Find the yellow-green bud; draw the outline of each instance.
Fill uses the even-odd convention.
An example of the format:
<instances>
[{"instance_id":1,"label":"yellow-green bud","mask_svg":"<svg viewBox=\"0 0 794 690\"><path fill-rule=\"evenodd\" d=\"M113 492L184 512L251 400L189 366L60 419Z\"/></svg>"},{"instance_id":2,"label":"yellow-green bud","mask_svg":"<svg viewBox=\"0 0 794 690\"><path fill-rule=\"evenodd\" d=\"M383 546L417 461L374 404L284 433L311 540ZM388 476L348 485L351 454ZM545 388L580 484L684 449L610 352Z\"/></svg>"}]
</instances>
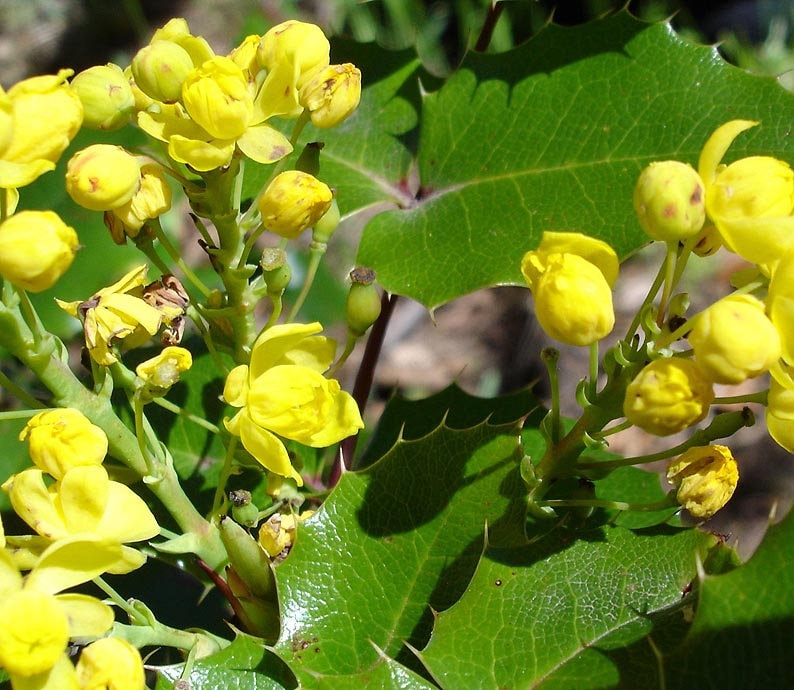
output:
<instances>
[{"instance_id":1,"label":"yellow-green bud","mask_svg":"<svg viewBox=\"0 0 794 690\"><path fill-rule=\"evenodd\" d=\"M30 419L20 433L19 440L28 442L30 456L36 466L60 480L71 468L88 465L98 465L103 462L108 450L108 440L103 430L90 422L78 409L64 408L39 413Z\"/></svg>"},{"instance_id":2,"label":"yellow-green bud","mask_svg":"<svg viewBox=\"0 0 794 690\"><path fill-rule=\"evenodd\" d=\"M139 189L141 178L139 165L135 157L120 146L105 144L93 144L74 154L67 164L66 177L66 191L75 203L88 209L98 211L110 210L121 206L130 201Z\"/></svg>"},{"instance_id":3,"label":"yellow-green bud","mask_svg":"<svg viewBox=\"0 0 794 690\"><path fill-rule=\"evenodd\" d=\"M679 358L667 358L653 361L644 367L627 387L624 400L624 414L629 422L654 435L665 436L679 432L704 419L714 398L712 383L693 360Z\"/></svg>"},{"instance_id":4,"label":"yellow-green bud","mask_svg":"<svg viewBox=\"0 0 794 690\"><path fill-rule=\"evenodd\" d=\"M372 269L357 267L350 272L351 285L346 302L346 317L349 330L356 337L361 337L378 318L381 312L381 296L374 283L375 273Z\"/></svg>"},{"instance_id":5,"label":"yellow-green bud","mask_svg":"<svg viewBox=\"0 0 794 690\"><path fill-rule=\"evenodd\" d=\"M719 171L713 184L708 189L707 208L710 216L716 220L749 217L755 218L789 216L794 210L794 174L788 164L783 161L767 156L753 156L738 160Z\"/></svg>"},{"instance_id":6,"label":"yellow-green bud","mask_svg":"<svg viewBox=\"0 0 794 690\"><path fill-rule=\"evenodd\" d=\"M310 113L312 123L319 128L330 128L339 124L352 114L359 104L361 95L361 72L354 65L348 63L340 65L330 65L316 72L301 88L299 98L300 102Z\"/></svg>"},{"instance_id":7,"label":"yellow-green bud","mask_svg":"<svg viewBox=\"0 0 794 690\"><path fill-rule=\"evenodd\" d=\"M230 563L251 594L260 598L265 599L273 595L275 583L269 560L256 541L243 527L228 517L222 517L219 523L219 530L222 541L227 551Z\"/></svg>"},{"instance_id":8,"label":"yellow-green bud","mask_svg":"<svg viewBox=\"0 0 794 690\"><path fill-rule=\"evenodd\" d=\"M232 516L235 522L247 527L253 527L258 523L259 510L257 506L253 503L250 491L243 489L229 491L229 499L232 505Z\"/></svg>"},{"instance_id":9,"label":"yellow-green bud","mask_svg":"<svg viewBox=\"0 0 794 690\"><path fill-rule=\"evenodd\" d=\"M214 57L192 71L186 76L182 89L182 101L191 118L214 138L221 139L237 139L245 132L251 119L253 108L253 101L243 72L231 59L224 57Z\"/></svg>"},{"instance_id":10,"label":"yellow-green bud","mask_svg":"<svg viewBox=\"0 0 794 690\"><path fill-rule=\"evenodd\" d=\"M729 448L721 445L713 445L691 448L668 465L667 478L677 489L676 500L695 518L706 519L712 516L726 504L733 494L738 482L738 466Z\"/></svg>"},{"instance_id":11,"label":"yellow-green bud","mask_svg":"<svg viewBox=\"0 0 794 690\"><path fill-rule=\"evenodd\" d=\"M151 388L165 391L178 382L181 374L190 369L192 365L192 355L187 349L176 346L167 346L158 355L139 364L136 369L137 376L141 379Z\"/></svg>"},{"instance_id":12,"label":"yellow-green bud","mask_svg":"<svg viewBox=\"0 0 794 690\"><path fill-rule=\"evenodd\" d=\"M263 225L269 230L287 239L295 239L306 229L314 225L329 209L333 199L333 195L329 187L311 175L298 171L293 170L280 173L268 186L258 203Z\"/></svg>"},{"instance_id":13,"label":"yellow-green bud","mask_svg":"<svg viewBox=\"0 0 794 690\"><path fill-rule=\"evenodd\" d=\"M614 326L615 320L610 286L601 270L594 264L578 255L569 253L546 253L528 252L522 262L522 270L532 291L538 323L549 336L564 343L579 346L587 346L608 335Z\"/></svg>"},{"instance_id":14,"label":"yellow-green bud","mask_svg":"<svg viewBox=\"0 0 794 690\"><path fill-rule=\"evenodd\" d=\"M642 172L634 189L633 202L638 219L643 230L654 240L677 242L691 237L700 231L705 221L705 203L704 184L697 172L690 165L677 161L665 161L650 163Z\"/></svg>"},{"instance_id":15,"label":"yellow-green bud","mask_svg":"<svg viewBox=\"0 0 794 690\"><path fill-rule=\"evenodd\" d=\"M79 244L76 232L62 221L58 215L51 211L22 211L11 216L0 224L0 276L13 284L32 292L38 292L51 288L70 266Z\"/></svg>"},{"instance_id":16,"label":"yellow-green bud","mask_svg":"<svg viewBox=\"0 0 794 690\"><path fill-rule=\"evenodd\" d=\"M84 116L83 124L88 128L109 131L121 128L130 121L135 111L135 97L128 78L120 67L112 63L90 67L74 77L70 85L72 89L78 96L83 106Z\"/></svg>"},{"instance_id":17,"label":"yellow-green bud","mask_svg":"<svg viewBox=\"0 0 794 690\"><path fill-rule=\"evenodd\" d=\"M726 297L716 302L694 318L694 324L688 338L695 352L695 358L703 372L714 382L725 384L737 384L768 371L772 364L780 358L781 344L777 330L766 315L763 302L750 295L740 294Z\"/></svg>"},{"instance_id":18,"label":"yellow-green bud","mask_svg":"<svg viewBox=\"0 0 794 690\"><path fill-rule=\"evenodd\" d=\"M154 40L152 43L140 49L133 59L131 65L132 72L136 85L148 96L158 101L169 103L177 102L181 97L183 84L187 75L194 69L194 63L189 53L181 46L171 40Z\"/></svg>"},{"instance_id":19,"label":"yellow-green bud","mask_svg":"<svg viewBox=\"0 0 794 690\"><path fill-rule=\"evenodd\" d=\"M317 243L325 244L329 241L331 236L339 225L341 218L341 214L335 196L328 210L314 225L312 231L312 240Z\"/></svg>"},{"instance_id":20,"label":"yellow-green bud","mask_svg":"<svg viewBox=\"0 0 794 690\"><path fill-rule=\"evenodd\" d=\"M145 673L142 659L137 649L127 641L118 637L106 637L93 642L82 650L75 669L80 688L88 688L120 690L145 690Z\"/></svg>"}]
</instances>

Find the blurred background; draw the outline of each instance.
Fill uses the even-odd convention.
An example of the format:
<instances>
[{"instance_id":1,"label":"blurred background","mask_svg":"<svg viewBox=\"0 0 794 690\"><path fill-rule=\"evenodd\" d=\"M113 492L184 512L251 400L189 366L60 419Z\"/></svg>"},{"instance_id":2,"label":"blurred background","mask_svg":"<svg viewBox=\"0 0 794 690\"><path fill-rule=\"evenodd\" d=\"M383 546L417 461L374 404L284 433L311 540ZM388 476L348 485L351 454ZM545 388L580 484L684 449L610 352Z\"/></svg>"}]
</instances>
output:
<instances>
[{"instance_id":1,"label":"blurred background","mask_svg":"<svg viewBox=\"0 0 794 690\"><path fill-rule=\"evenodd\" d=\"M225 53L248 33L260 33L289 17L319 23L330 36L379 43L389 49L415 48L428 70L439 77L450 73L475 45L492 0L65 0L0 0L0 83L5 89L24 77L70 67L76 70L111 61L124 66L155 29L174 16L186 17L193 33L205 36L217 53ZM547 343L533 320L527 290L517 288L483 290L438 309L432 319L424 308L407 300L398 302L376 376L376 386L369 416L371 422L395 389L409 397L425 396L455 381L471 393L490 396L533 383L540 396L546 393L537 354ZM668 19L682 36L697 43L716 44L727 61L755 73L778 77L784 88L794 89L794 4L786 0L684 1L638 0L627 3L630 11L644 20ZM794 492L794 458L769 441L762 424L744 432L733 450L743 466L740 488L728 509L711 526L723 534L741 535L739 549L749 554L776 504L781 515L788 509ZM595 0L507 0L498 4L500 13L487 51L502 52L532 37L551 20L568 25L582 23L626 6L625 1ZM615 301L619 318L630 319L659 263L653 251L641 254L624 265ZM729 291L729 275L739 267L736 258L722 251L720 257L688 275L686 287L696 297L692 307L704 306ZM563 390L571 393L587 369L584 353L572 348L562 353ZM27 192L23 201L29 208L69 203L53 175L52 188ZM616 436L612 449L630 456L655 450L643 433ZM65 277L58 296L67 299L83 298L86 273L73 271ZM90 266L86 258L83 271L110 271L119 265L102 259ZM80 232L105 233L98 218L85 218ZM184 208L169 228L177 237L187 217ZM49 311L62 329L76 326L55 309ZM346 236L349 246L346 260L354 259L355 234ZM131 248L118 248L119 263L130 260ZM347 387L356 363L355 356L347 370Z\"/></svg>"}]
</instances>

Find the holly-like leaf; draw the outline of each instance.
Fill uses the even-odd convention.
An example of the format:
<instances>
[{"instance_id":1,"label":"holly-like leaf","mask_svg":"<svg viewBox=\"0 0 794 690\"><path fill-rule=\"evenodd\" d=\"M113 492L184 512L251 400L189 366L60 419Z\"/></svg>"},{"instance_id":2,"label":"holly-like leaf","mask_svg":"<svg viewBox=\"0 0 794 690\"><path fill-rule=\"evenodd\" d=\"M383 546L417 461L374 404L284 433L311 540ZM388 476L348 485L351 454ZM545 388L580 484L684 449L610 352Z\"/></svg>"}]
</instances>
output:
<instances>
[{"instance_id":1,"label":"holly-like leaf","mask_svg":"<svg viewBox=\"0 0 794 690\"><path fill-rule=\"evenodd\" d=\"M372 60L361 62L365 87L361 110L335 131L308 130L305 140L320 139L328 144L322 155L322 177L335 187L345 215L391 207L370 220L361 239L358 262L376 269L379 282L389 291L409 296L431 308L483 286L522 283L518 265L523 251L536 247L544 230L578 231L607 240L624 258L647 242L635 219L631 198L636 177L647 162L675 158L694 164L707 137L718 126L732 118L760 119L761 125L736 140L729 157L764 153L790 159L794 142L788 134L794 111L794 98L773 79L753 76L724 62L713 47L693 45L678 37L667 23L645 24L623 12L577 27L548 26L528 42L505 54L471 55L444 85L435 89L413 64L395 66L391 75L366 73ZM381 63L394 59L384 51Z\"/></svg>"},{"instance_id":2,"label":"holly-like leaf","mask_svg":"<svg viewBox=\"0 0 794 690\"><path fill-rule=\"evenodd\" d=\"M651 640L683 628L683 610L671 611L682 604L682 593L696 574L696 556L703 556L714 538L690 529L674 531L664 526L639 533L609 524L596 529L575 531L559 528L521 549L488 549L466 594L449 610L438 614L430 643L419 656L442 688L576 688L581 690L612 687L639 688L659 687Z\"/></svg>"},{"instance_id":3,"label":"holly-like leaf","mask_svg":"<svg viewBox=\"0 0 794 690\"><path fill-rule=\"evenodd\" d=\"M208 657L195 661L187 678L191 690L217 690L221 687L225 690L285 690L295 688L297 683L281 660L266 648L259 639L239 633L235 640L226 648ZM158 680L154 690L172 690L175 682L181 678L184 671L184 664L156 668Z\"/></svg>"},{"instance_id":4,"label":"holly-like leaf","mask_svg":"<svg viewBox=\"0 0 794 690\"><path fill-rule=\"evenodd\" d=\"M413 660L404 643L423 646L429 633L433 610L445 610L464 592L481 553L486 523L493 540L504 544L523 542L524 492L518 472L520 454L517 424L495 426L485 423L459 430L441 426L420 439L400 442L366 471L346 473L319 512L301 526L293 552L276 570L283 629L274 650L302 677L331 678L343 684L375 670L385 656L401 661Z\"/></svg>"},{"instance_id":5,"label":"holly-like leaf","mask_svg":"<svg viewBox=\"0 0 794 690\"><path fill-rule=\"evenodd\" d=\"M664 661L668 689L681 690L697 687L705 689L738 690L751 687L782 688L791 686L791 660L794 649L794 562L794 511L780 523L771 527L757 551L746 564L723 575L706 576L699 584L699 598L697 612L690 632L683 646Z\"/></svg>"}]
</instances>

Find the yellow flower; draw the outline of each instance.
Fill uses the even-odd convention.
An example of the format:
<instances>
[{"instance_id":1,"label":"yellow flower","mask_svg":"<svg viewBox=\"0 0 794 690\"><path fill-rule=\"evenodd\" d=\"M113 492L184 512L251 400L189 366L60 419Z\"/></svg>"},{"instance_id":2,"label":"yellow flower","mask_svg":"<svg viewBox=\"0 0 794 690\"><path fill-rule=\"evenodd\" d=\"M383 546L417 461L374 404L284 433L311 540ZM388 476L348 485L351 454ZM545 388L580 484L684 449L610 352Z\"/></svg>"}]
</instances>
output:
<instances>
[{"instance_id":1,"label":"yellow flower","mask_svg":"<svg viewBox=\"0 0 794 690\"><path fill-rule=\"evenodd\" d=\"M681 431L705 418L714 396L711 382L692 359L667 358L653 361L644 367L627 387L624 400L624 414L629 422L654 435L665 436Z\"/></svg>"},{"instance_id":2,"label":"yellow flower","mask_svg":"<svg viewBox=\"0 0 794 690\"><path fill-rule=\"evenodd\" d=\"M172 191L160 165L153 163L146 163L140 166L140 183L136 192L126 204L113 209L105 214L105 223L108 228L114 241L118 244L124 244L127 237L136 237L141 229L148 220L157 218L170 209L172 200Z\"/></svg>"},{"instance_id":3,"label":"yellow flower","mask_svg":"<svg viewBox=\"0 0 794 690\"><path fill-rule=\"evenodd\" d=\"M75 203L90 210L105 211L119 207L129 202L139 189L141 177L139 165L135 157L120 146L105 144L93 144L74 154L67 164L66 177L66 191Z\"/></svg>"},{"instance_id":4,"label":"yellow flower","mask_svg":"<svg viewBox=\"0 0 794 690\"><path fill-rule=\"evenodd\" d=\"M611 288L618 275L618 261L614 250L602 241L577 233L565 233L545 232L538 248L524 254L521 264L522 273L533 295L538 322L548 335L567 344L581 346L589 345L604 337L612 330L614 323Z\"/></svg>"},{"instance_id":5,"label":"yellow flower","mask_svg":"<svg viewBox=\"0 0 794 690\"><path fill-rule=\"evenodd\" d=\"M256 107L260 109L265 118L274 115L297 117L303 109L299 99L299 90L313 76L314 72L330 64L330 44L320 28L315 25L294 20L289 20L271 28L261 39L258 49L258 59L261 66L267 70L267 75L256 100Z\"/></svg>"},{"instance_id":6,"label":"yellow flower","mask_svg":"<svg viewBox=\"0 0 794 690\"><path fill-rule=\"evenodd\" d=\"M214 57L191 71L186 77L182 90L182 100L188 115L214 139L237 139L245 132L251 119L253 110L253 99L248 90L247 81L241 69L228 57Z\"/></svg>"},{"instance_id":7,"label":"yellow flower","mask_svg":"<svg viewBox=\"0 0 794 690\"><path fill-rule=\"evenodd\" d=\"M303 482L301 476L292 466L287 452L279 436L313 447L327 447L357 432L363 425L356 403L349 394L341 390L338 381L322 376L334 358L335 342L316 334L323 330L319 323L276 325L264 331L254 344L250 365L241 365L230 371L225 384L223 396L227 403L241 409L232 419L225 420L226 429L240 438L247 451L268 470L282 476L293 478L300 486Z\"/></svg>"},{"instance_id":8,"label":"yellow flower","mask_svg":"<svg viewBox=\"0 0 794 690\"><path fill-rule=\"evenodd\" d=\"M263 550L272 558L284 558L295 541L298 523L305 521L316 511L308 510L298 516L292 513L286 514L275 514L260 526L258 534L258 541Z\"/></svg>"},{"instance_id":9,"label":"yellow flower","mask_svg":"<svg viewBox=\"0 0 794 690\"><path fill-rule=\"evenodd\" d=\"M96 641L84 648L76 665L76 672L81 690L145 690L145 677L142 659L137 649L124 639L113 637L107 637Z\"/></svg>"},{"instance_id":10,"label":"yellow flower","mask_svg":"<svg viewBox=\"0 0 794 690\"><path fill-rule=\"evenodd\" d=\"M40 292L53 286L71 265L79 243L77 235L73 228L65 224L57 214L51 211L22 211L7 218L0 225L0 276L17 286L32 292Z\"/></svg>"},{"instance_id":11,"label":"yellow flower","mask_svg":"<svg viewBox=\"0 0 794 690\"><path fill-rule=\"evenodd\" d=\"M31 548L46 548L49 543L70 536L88 535L112 544L122 544L148 539L159 534L159 526L143 500L127 486L109 479L104 467L96 465L74 467L66 472L61 480L48 487L45 483L42 471L38 469L29 469L13 475L3 485L15 511L42 539L31 544ZM140 567L146 560L145 556L133 548L122 546L118 561L107 568L109 573L125 573Z\"/></svg>"},{"instance_id":12,"label":"yellow flower","mask_svg":"<svg viewBox=\"0 0 794 690\"><path fill-rule=\"evenodd\" d=\"M176 346L170 346L165 348L155 357L140 363L136 369L137 376L150 386L156 389L168 389L179 380L180 374L190 369L192 365L192 357L190 352L184 348Z\"/></svg>"},{"instance_id":13,"label":"yellow flower","mask_svg":"<svg viewBox=\"0 0 794 690\"><path fill-rule=\"evenodd\" d=\"M258 204L264 226L269 230L285 238L293 239L306 229L314 225L330 208L333 200L333 195L329 187L311 175L297 170L291 170L280 173L272 180L259 200Z\"/></svg>"},{"instance_id":14,"label":"yellow flower","mask_svg":"<svg viewBox=\"0 0 794 690\"><path fill-rule=\"evenodd\" d=\"M19 440L28 442L30 455L35 465L57 479L61 479L73 467L102 464L107 453L108 445L107 437L102 429L92 424L78 409L64 408L39 413L30 419L20 433Z\"/></svg>"},{"instance_id":15,"label":"yellow flower","mask_svg":"<svg viewBox=\"0 0 794 690\"><path fill-rule=\"evenodd\" d=\"M135 97L129 80L120 67L112 63L93 66L77 74L72 80L70 86L82 103L84 114L83 126L92 129L111 131L121 128L130 121L135 109Z\"/></svg>"},{"instance_id":16,"label":"yellow flower","mask_svg":"<svg viewBox=\"0 0 794 690\"><path fill-rule=\"evenodd\" d=\"M690 165L677 161L663 161L651 163L643 170L634 189L633 202L641 227L654 240L676 242L691 237L700 231L705 221L704 185L697 172Z\"/></svg>"},{"instance_id":17,"label":"yellow flower","mask_svg":"<svg viewBox=\"0 0 794 690\"><path fill-rule=\"evenodd\" d=\"M794 209L794 174L785 162L766 156L755 156L744 158L726 166L720 162L738 134L759 124L749 120L733 120L715 130L701 152L698 169L706 187L706 212L716 226L727 248L753 263L766 264L773 263L783 253L794 247L794 218L791 214Z\"/></svg>"},{"instance_id":18,"label":"yellow flower","mask_svg":"<svg viewBox=\"0 0 794 690\"><path fill-rule=\"evenodd\" d=\"M783 359L790 364L794 364L794 283L792 279L794 268L794 251L790 251L782 257L773 270L766 299L769 317L780 338Z\"/></svg>"},{"instance_id":19,"label":"yellow flower","mask_svg":"<svg viewBox=\"0 0 794 690\"><path fill-rule=\"evenodd\" d=\"M93 360L104 367L119 360L112 350L115 341L143 333L147 337L157 333L167 314L146 302L142 297L147 269L147 265L142 265L126 274L122 279L110 286L99 290L93 297L86 301L65 302L56 300L60 307L73 316L83 321L86 343Z\"/></svg>"},{"instance_id":20,"label":"yellow flower","mask_svg":"<svg viewBox=\"0 0 794 690\"><path fill-rule=\"evenodd\" d=\"M300 89L300 102L310 113L312 123L319 128L331 128L346 120L359 105L361 94L361 71L353 65L348 63L339 65L329 65L318 72Z\"/></svg>"},{"instance_id":21,"label":"yellow flower","mask_svg":"<svg viewBox=\"0 0 794 690\"><path fill-rule=\"evenodd\" d=\"M11 87L7 93L13 107L13 131L10 143L0 158L0 188L14 188L28 185L42 174L54 168L56 162L79 130L83 116L83 107L78 97L65 81L73 72L67 69L57 74L33 77L22 81Z\"/></svg>"},{"instance_id":22,"label":"yellow flower","mask_svg":"<svg viewBox=\"0 0 794 690\"><path fill-rule=\"evenodd\" d=\"M738 466L729 449L721 444L702 447L692 447L668 465L667 478L677 489L676 499L694 518L705 519L711 517L726 504L733 494L738 481Z\"/></svg>"},{"instance_id":23,"label":"yellow flower","mask_svg":"<svg viewBox=\"0 0 794 690\"><path fill-rule=\"evenodd\" d=\"M701 369L713 382L725 384L738 384L748 378L755 377L767 371L780 356L781 352L780 338L774 325L766 315L763 302L750 295L727 295L693 318L693 327L688 339L694 350L695 358Z\"/></svg>"},{"instance_id":24,"label":"yellow flower","mask_svg":"<svg viewBox=\"0 0 794 690\"><path fill-rule=\"evenodd\" d=\"M6 551L0 551L0 665L9 672L13 687L62 688L66 690L78 687L72 680L73 669L65 653L69 638L102 635L113 625L114 615L111 608L90 595L59 593L88 581L106 571L108 565L118 559L119 547L85 537L69 537L52 545L43 552L29 573L23 578Z\"/></svg>"},{"instance_id":25,"label":"yellow flower","mask_svg":"<svg viewBox=\"0 0 794 690\"><path fill-rule=\"evenodd\" d=\"M11 143L14 129L13 122L13 105L11 99L0 85L0 160Z\"/></svg>"}]
</instances>

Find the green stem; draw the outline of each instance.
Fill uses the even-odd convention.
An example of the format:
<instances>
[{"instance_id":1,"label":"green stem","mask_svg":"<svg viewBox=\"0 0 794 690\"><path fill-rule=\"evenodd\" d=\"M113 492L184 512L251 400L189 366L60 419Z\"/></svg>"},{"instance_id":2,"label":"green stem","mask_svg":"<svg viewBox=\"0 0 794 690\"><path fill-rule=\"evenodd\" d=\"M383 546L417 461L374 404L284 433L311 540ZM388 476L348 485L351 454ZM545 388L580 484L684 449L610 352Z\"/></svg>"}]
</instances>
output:
<instances>
[{"instance_id":1,"label":"green stem","mask_svg":"<svg viewBox=\"0 0 794 690\"><path fill-rule=\"evenodd\" d=\"M109 584L101 577L93 578L93 583L106 594L113 603L128 615L131 621L136 625L148 625L148 618L141 612L129 603Z\"/></svg>"},{"instance_id":2,"label":"green stem","mask_svg":"<svg viewBox=\"0 0 794 690\"><path fill-rule=\"evenodd\" d=\"M551 393L550 428L550 443L555 446L558 442L562 432L561 428L560 409L560 399L558 369L559 352L553 348L544 348L541 352L541 358L547 369Z\"/></svg>"},{"instance_id":3,"label":"green stem","mask_svg":"<svg viewBox=\"0 0 794 690\"><path fill-rule=\"evenodd\" d=\"M228 480L232 473L233 465L233 459L237 444L237 437L231 436L227 449L226 454L219 478L214 497L211 518L218 516L222 512L226 499L226 487Z\"/></svg>"},{"instance_id":4,"label":"green stem","mask_svg":"<svg viewBox=\"0 0 794 690\"><path fill-rule=\"evenodd\" d=\"M748 407L740 411L728 412L717 415L706 428L696 430L689 439L671 448L651 454L605 461L588 461L578 462L576 466L578 470L610 470L622 467L653 463L662 460L678 455L692 447L706 446L715 440L731 436L741 428L754 425L754 416Z\"/></svg>"},{"instance_id":5,"label":"green stem","mask_svg":"<svg viewBox=\"0 0 794 690\"><path fill-rule=\"evenodd\" d=\"M733 396L716 397L712 402L713 405L725 405L736 404L757 403L763 405L767 405L768 389L757 392Z\"/></svg>"},{"instance_id":6,"label":"green stem","mask_svg":"<svg viewBox=\"0 0 794 690\"><path fill-rule=\"evenodd\" d=\"M565 507L588 507L614 509L624 511L629 511L650 512L660 510L678 505L673 496L666 496L665 498L655 502L643 504L632 503L602 499L550 499L537 502L537 506L554 508Z\"/></svg>"},{"instance_id":7,"label":"green stem","mask_svg":"<svg viewBox=\"0 0 794 690\"><path fill-rule=\"evenodd\" d=\"M665 276L665 262L663 262L659 269L649 290L642 304L636 313L629 327L623 340L627 343L630 343L641 322L642 316L648 306L652 303L659 291L663 283Z\"/></svg>"},{"instance_id":8,"label":"green stem","mask_svg":"<svg viewBox=\"0 0 794 690\"><path fill-rule=\"evenodd\" d=\"M15 397L22 403L30 408L38 408L32 410L10 411L0 413L0 419L12 419L35 415L47 406L36 399L7 376L0 369L0 388L4 389ZM18 416L5 416L7 415L20 415Z\"/></svg>"},{"instance_id":9,"label":"green stem","mask_svg":"<svg viewBox=\"0 0 794 690\"><path fill-rule=\"evenodd\" d=\"M313 241L310 246L310 254L306 277L301 290L291 310L287 320L289 323L293 322L301 308L311 288L321 261L327 249L327 244Z\"/></svg>"},{"instance_id":10,"label":"green stem","mask_svg":"<svg viewBox=\"0 0 794 690\"><path fill-rule=\"evenodd\" d=\"M589 372L588 395L588 400L594 400L597 394L597 386L599 367L599 342L595 340L589 347Z\"/></svg>"},{"instance_id":11,"label":"green stem","mask_svg":"<svg viewBox=\"0 0 794 690\"><path fill-rule=\"evenodd\" d=\"M676 242L671 241L667 243L667 250L664 265L664 284L657 315L657 324L661 327L665 320L665 315L668 303L675 283L674 279L676 266L677 246Z\"/></svg>"},{"instance_id":12,"label":"green stem","mask_svg":"<svg viewBox=\"0 0 794 690\"><path fill-rule=\"evenodd\" d=\"M164 398L154 398L151 402L201 427L214 434L219 434L220 430L217 426L200 417L196 416Z\"/></svg>"},{"instance_id":13,"label":"green stem","mask_svg":"<svg viewBox=\"0 0 794 690\"><path fill-rule=\"evenodd\" d=\"M334 376L338 370L342 367L354 350L355 346L359 339L348 329L345 347L343 352L326 374L326 377L330 378Z\"/></svg>"},{"instance_id":14,"label":"green stem","mask_svg":"<svg viewBox=\"0 0 794 690\"><path fill-rule=\"evenodd\" d=\"M170 257L194 287L206 298L210 295L211 291L185 263L180 254L173 245L163 230L158 218L150 221L149 225L153 231L155 236ZM170 271L165 272L170 274Z\"/></svg>"}]
</instances>

